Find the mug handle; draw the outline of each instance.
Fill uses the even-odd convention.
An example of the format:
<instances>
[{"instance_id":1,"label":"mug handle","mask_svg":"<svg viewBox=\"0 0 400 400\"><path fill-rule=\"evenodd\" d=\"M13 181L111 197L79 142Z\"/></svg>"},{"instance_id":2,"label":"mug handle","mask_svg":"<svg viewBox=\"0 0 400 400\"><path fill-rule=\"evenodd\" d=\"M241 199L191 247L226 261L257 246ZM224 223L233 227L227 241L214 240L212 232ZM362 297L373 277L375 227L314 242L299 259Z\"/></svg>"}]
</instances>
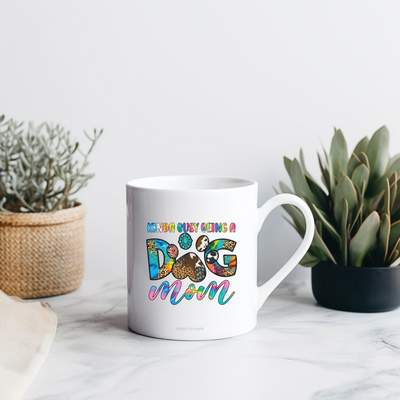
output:
<instances>
[{"instance_id":1,"label":"mug handle","mask_svg":"<svg viewBox=\"0 0 400 400\"><path fill-rule=\"evenodd\" d=\"M267 201L262 207L258 209L257 220L257 233L259 232L266 218L273 209L283 204L289 204L298 207L305 217L306 225L306 231L302 242L298 249L282 268L271 278L264 284L258 288L258 299L257 310L260 309L265 301L272 292L294 268L300 261L306 253L310 246L314 236L314 219L311 211L307 204L300 198L291 194L279 194Z\"/></svg>"}]
</instances>

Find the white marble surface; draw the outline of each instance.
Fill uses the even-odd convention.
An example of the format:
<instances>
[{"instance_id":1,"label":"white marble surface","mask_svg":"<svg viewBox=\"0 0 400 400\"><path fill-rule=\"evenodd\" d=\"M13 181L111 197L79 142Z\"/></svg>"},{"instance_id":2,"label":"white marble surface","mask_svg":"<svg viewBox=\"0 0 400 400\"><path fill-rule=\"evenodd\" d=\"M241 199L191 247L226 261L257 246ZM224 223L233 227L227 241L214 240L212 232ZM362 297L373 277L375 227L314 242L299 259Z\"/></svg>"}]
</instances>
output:
<instances>
[{"instance_id":1,"label":"white marble surface","mask_svg":"<svg viewBox=\"0 0 400 400\"><path fill-rule=\"evenodd\" d=\"M79 290L71 294L47 299L59 317L58 331L49 357L25 396L24 400L155 399L290 399L337 400L400 399L400 310L376 314L360 314L324 309L316 304L309 285L303 282L282 284L271 296L260 311L257 329L248 334L230 339L201 342L180 342L154 339L137 335L128 330L126 319L126 287L124 282L103 282L86 280Z\"/></svg>"}]
</instances>

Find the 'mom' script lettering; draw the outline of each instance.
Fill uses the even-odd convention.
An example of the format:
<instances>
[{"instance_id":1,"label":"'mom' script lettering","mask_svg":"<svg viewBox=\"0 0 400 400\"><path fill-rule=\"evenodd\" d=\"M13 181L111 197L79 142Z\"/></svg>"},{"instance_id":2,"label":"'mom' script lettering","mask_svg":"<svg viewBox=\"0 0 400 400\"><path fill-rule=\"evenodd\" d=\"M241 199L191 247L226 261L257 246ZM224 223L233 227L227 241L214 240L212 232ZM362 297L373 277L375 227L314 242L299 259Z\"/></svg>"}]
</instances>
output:
<instances>
[{"instance_id":1,"label":"'mom' script lettering","mask_svg":"<svg viewBox=\"0 0 400 400\"><path fill-rule=\"evenodd\" d=\"M182 281L178 280L169 285L169 281L165 281L157 288L156 286L152 286L149 293L149 299L154 300L161 291L160 298L164 301L172 289L170 301L173 305L180 303L183 298L190 300L196 294L198 300L202 300L209 292L209 299L212 300L216 295L219 289L221 289L218 298L218 303L222 305L226 304L236 292L232 292L230 296L225 300L223 300L229 288L229 281L227 280L222 281L218 286L214 280L209 284L206 289L201 285L197 290L194 284L190 284L186 290L178 300L177 298L182 285Z\"/></svg>"}]
</instances>

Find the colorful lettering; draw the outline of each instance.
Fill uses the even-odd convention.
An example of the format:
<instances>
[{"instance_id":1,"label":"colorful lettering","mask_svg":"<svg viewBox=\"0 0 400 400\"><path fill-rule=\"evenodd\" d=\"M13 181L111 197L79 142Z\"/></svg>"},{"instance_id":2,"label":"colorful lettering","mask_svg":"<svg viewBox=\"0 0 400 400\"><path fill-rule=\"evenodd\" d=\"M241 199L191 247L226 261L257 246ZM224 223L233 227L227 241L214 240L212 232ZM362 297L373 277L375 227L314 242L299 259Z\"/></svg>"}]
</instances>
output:
<instances>
[{"instance_id":1,"label":"colorful lettering","mask_svg":"<svg viewBox=\"0 0 400 400\"><path fill-rule=\"evenodd\" d=\"M204 291L204 286L200 286L197 290L194 284L190 284L183 295L177 300L177 297L180 291L182 283L179 279L170 285L168 281L164 281L159 287L153 286L150 288L149 295L149 299L152 301L156 299L159 293L161 300L165 300L171 291L170 301L172 305L179 304L183 298L190 300L194 297L195 293L197 296L197 300L202 301L209 292L209 299L213 300L220 288L221 290L218 296L218 303L221 305L225 305L232 298L236 291L232 292L228 298L224 300L225 297L230 285L228 280L224 280L219 285L213 280Z\"/></svg>"},{"instance_id":2,"label":"colorful lettering","mask_svg":"<svg viewBox=\"0 0 400 400\"><path fill-rule=\"evenodd\" d=\"M204 253L204 257L206 264L210 271L219 276L224 277L229 277L235 275L237 267L237 260L236 255L224 256L224 264L228 266L224 267L218 263L219 254L219 250L226 250L232 252L236 246L236 242L228 239L218 239L209 243L207 248Z\"/></svg>"},{"instance_id":3,"label":"colorful lettering","mask_svg":"<svg viewBox=\"0 0 400 400\"><path fill-rule=\"evenodd\" d=\"M152 280L156 280L161 279L165 277L170 273L175 262L175 258L171 258L168 253L167 248L168 250L169 243L163 240L159 239L148 239L147 242L148 259L150 278ZM164 255L164 261L161 267L160 265L159 258L159 251Z\"/></svg>"}]
</instances>

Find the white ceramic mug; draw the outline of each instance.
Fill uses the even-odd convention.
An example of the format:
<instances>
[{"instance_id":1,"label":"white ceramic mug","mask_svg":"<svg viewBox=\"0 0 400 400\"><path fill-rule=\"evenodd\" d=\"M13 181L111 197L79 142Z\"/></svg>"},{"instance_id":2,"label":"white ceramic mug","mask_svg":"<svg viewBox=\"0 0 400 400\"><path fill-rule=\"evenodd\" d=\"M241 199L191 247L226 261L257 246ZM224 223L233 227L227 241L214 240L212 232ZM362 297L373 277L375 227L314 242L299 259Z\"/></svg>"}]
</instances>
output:
<instances>
[{"instance_id":1,"label":"white ceramic mug","mask_svg":"<svg viewBox=\"0 0 400 400\"><path fill-rule=\"evenodd\" d=\"M127 183L127 241L128 263L128 323L131 330L140 334L159 338L183 340L203 340L230 337L246 333L256 327L257 313L268 296L298 263L309 248L314 234L314 223L312 214L305 202L298 197L288 194L277 195L266 202L261 208L257 207L258 184L251 180L238 178L205 176L166 176L133 180ZM292 257L270 280L260 287L257 286L257 236L267 216L273 209L282 204L290 204L299 208L305 217L306 231L301 245Z\"/></svg>"}]
</instances>

